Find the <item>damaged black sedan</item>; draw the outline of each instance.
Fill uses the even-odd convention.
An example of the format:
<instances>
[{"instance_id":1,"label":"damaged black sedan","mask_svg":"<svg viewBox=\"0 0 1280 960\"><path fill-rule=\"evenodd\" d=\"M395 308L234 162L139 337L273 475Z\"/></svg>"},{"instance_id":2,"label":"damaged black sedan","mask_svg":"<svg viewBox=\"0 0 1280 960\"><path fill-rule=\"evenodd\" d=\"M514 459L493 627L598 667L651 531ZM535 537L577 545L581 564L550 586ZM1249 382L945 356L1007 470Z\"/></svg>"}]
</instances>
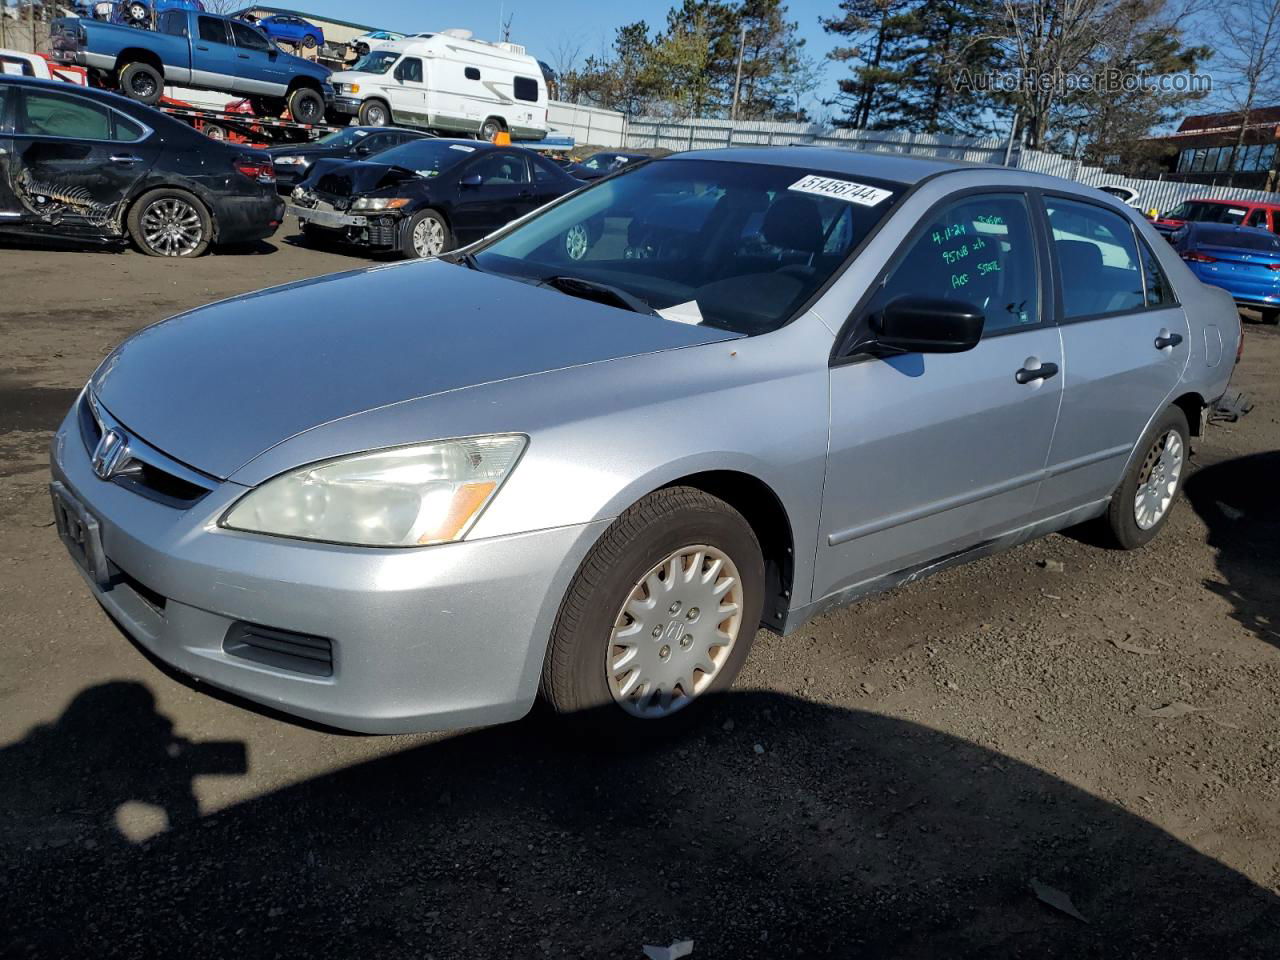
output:
<instances>
[{"instance_id":1,"label":"damaged black sedan","mask_svg":"<svg viewBox=\"0 0 1280 960\"><path fill-rule=\"evenodd\" d=\"M394 252L410 258L435 256L479 239L548 202L583 185L533 150L469 140L434 139L412 142L378 154L375 160L348 162L321 160L292 192L288 211L298 218L305 238L321 241L339 240L375 251Z\"/></svg>"}]
</instances>

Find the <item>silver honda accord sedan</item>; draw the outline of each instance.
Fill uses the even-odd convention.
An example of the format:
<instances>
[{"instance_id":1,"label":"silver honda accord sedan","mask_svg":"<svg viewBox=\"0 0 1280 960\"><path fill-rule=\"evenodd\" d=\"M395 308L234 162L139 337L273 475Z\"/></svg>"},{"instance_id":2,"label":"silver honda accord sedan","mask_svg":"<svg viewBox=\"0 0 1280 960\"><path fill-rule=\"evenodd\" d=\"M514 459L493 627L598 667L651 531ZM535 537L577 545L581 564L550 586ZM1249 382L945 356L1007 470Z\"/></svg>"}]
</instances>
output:
<instances>
[{"instance_id":1,"label":"silver honda accord sedan","mask_svg":"<svg viewBox=\"0 0 1280 960\"><path fill-rule=\"evenodd\" d=\"M101 604L144 649L181 672L265 705L328 725L373 733L449 728L516 720L541 696L559 713L595 715L624 729L666 720L733 682L761 625L787 634L821 611L1049 532L1091 520L1127 549L1145 545L1165 524L1187 470L1189 443L1230 381L1241 331L1229 295L1201 284L1136 212L1098 191L1052 177L915 158L799 147L689 153L650 163L555 202L473 246L433 259L326 276L212 304L147 328L120 345L96 371L54 438L52 496L60 535Z\"/></svg>"}]
</instances>

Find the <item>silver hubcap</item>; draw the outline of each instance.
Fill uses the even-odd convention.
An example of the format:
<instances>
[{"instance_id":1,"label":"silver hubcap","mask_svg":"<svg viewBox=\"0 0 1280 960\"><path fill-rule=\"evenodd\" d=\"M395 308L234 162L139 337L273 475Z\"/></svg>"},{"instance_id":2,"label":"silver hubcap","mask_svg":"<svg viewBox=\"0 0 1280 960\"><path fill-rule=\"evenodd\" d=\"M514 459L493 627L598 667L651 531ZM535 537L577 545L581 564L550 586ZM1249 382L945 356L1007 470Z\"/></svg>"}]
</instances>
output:
<instances>
[{"instance_id":1,"label":"silver hubcap","mask_svg":"<svg viewBox=\"0 0 1280 960\"><path fill-rule=\"evenodd\" d=\"M656 564L636 584L618 613L606 657L605 667L612 697L628 713L639 718L661 718L680 710L708 688L728 660L740 633L743 605L741 578L731 558L713 546L699 544L683 547Z\"/></svg>"},{"instance_id":2,"label":"silver hubcap","mask_svg":"<svg viewBox=\"0 0 1280 960\"><path fill-rule=\"evenodd\" d=\"M1135 521L1140 529L1148 530L1161 520L1168 510L1177 491L1184 460L1184 445L1181 436L1175 431L1169 431L1153 445L1144 462L1135 497Z\"/></svg>"},{"instance_id":3,"label":"silver hubcap","mask_svg":"<svg viewBox=\"0 0 1280 960\"><path fill-rule=\"evenodd\" d=\"M415 253L420 257L426 257L435 256L442 252L444 245L444 229L442 224L433 218L427 217L420 221L414 228L412 240Z\"/></svg>"},{"instance_id":4,"label":"silver hubcap","mask_svg":"<svg viewBox=\"0 0 1280 960\"><path fill-rule=\"evenodd\" d=\"M569 228L565 236L565 247L567 256L574 261L580 260L586 255L589 244L589 238L587 229L583 225L579 224Z\"/></svg>"},{"instance_id":5,"label":"silver hubcap","mask_svg":"<svg viewBox=\"0 0 1280 960\"><path fill-rule=\"evenodd\" d=\"M165 256L181 256L189 254L199 246L203 238L203 230L199 214L188 202L174 198L166 198L150 204L144 212L141 223L145 240L149 247Z\"/></svg>"},{"instance_id":6,"label":"silver hubcap","mask_svg":"<svg viewBox=\"0 0 1280 960\"><path fill-rule=\"evenodd\" d=\"M384 125L386 121L385 113L381 107L373 106L367 110L367 120L369 125Z\"/></svg>"}]
</instances>

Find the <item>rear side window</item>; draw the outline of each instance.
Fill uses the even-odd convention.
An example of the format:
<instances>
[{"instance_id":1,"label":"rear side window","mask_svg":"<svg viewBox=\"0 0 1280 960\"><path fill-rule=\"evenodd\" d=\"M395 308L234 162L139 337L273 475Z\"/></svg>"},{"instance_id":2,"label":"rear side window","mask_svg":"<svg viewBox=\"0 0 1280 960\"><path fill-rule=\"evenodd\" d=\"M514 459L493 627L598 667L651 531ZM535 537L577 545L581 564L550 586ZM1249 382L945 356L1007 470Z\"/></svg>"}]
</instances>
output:
<instances>
[{"instance_id":1,"label":"rear side window","mask_svg":"<svg viewBox=\"0 0 1280 960\"><path fill-rule=\"evenodd\" d=\"M133 142L142 138L144 130L141 125L118 112L113 111L114 129L114 140L120 142Z\"/></svg>"},{"instance_id":2,"label":"rear side window","mask_svg":"<svg viewBox=\"0 0 1280 960\"><path fill-rule=\"evenodd\" d=\"M1026 198L1018 194L981 194L963 198L930 215L923 232L898 259L876 301L882 307L900 296L915 296L957 301L975 306L984 312L984 336L1038 325L1041 321L1039 280L1034 239ZM842 228L838 221L829 225L834 231Z\"/></svg>"},{"instance_id":3,"label":"rear side window","mask_svg":"<svg viewBox=\"0 0 1280 960\"><path fill-rule=\"evenodd\" d=\"M161 13L157 22L157 31L169 35L187 37L188 15L186 11L173 10Z\"/></svg>"},{"instance_id":4,"label":"rear side window","mask_svg":"<svg viewBox=\"0 0 1280 960\"><path fill-rule=\"evenodd\" d=\"M225 21L213 17L199 16L198 24L199 39L206 42L224 44L228 43Z\"/></svg>"},{"instance_id":5,"label":"rear side window","mask_svg":"<svg viewBox=\"0 0 1280 960\"><path fill-rule=\"evenodd\" d=\"M1171 306L1175 301L1169 284L1153 252L1145 241L1140 236L1138 240L1144 280L1145 303L1148 307Z\"/></svg>"},{"instance_id":6,"label":"rear side window","mask_svg":"<svg viewBox=\"0 0 1280 960\"><path fill-rule=\"evenodd\" d=\"M19 117L19 132L29 135L98 140L111 140L111 112L105 107L77 98L42 92L26 91L25 96L25 118Z\"/></svg>"},{"instance_id":7,"label":"rear side window","mask_svg":"<svg viewBox=\"0 0 1280 960\"><path fill-rule=\"evenodd\" d=\"M1133 231L1128 221L1112 211L1089 204L1049 196L1044 202L1052 230L1053 244L1061 286L1064 319L1074 319L1142 309L1146 304L1146 293Z\"/></svg>"},{"instance_id":8,"label":"rear side window","mask_svg":"<svg viewBox=\"0 0 1280 960\"><path fill-rule=\"evenodd\" d=\"M531 102L537 102L539 95L538 83L536 79L518 76L514 78L514 94L516 99Z\"/></svg>"}]
</instances>

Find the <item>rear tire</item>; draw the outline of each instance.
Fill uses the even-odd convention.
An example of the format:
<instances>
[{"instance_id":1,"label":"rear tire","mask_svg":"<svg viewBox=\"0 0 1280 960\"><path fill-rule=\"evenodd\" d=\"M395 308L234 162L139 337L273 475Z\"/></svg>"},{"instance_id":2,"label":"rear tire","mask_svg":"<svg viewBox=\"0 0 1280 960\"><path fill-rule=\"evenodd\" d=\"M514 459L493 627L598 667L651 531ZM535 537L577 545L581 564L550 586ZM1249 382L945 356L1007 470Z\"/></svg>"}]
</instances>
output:
<instances>
[{"instance_id":1,"label":"rear tire","mask_svg":"<svg viewBox=\"0 0 1280 960\"><path fill-rule=\"evenodd\" d=\"M557 714L576 716L586 729L630 736L671 730L711 696L729 688L746 658L760 622L765 588L765 569L759 541L745 518L728 504L696 488L677 486L653 492L619 515L584 559L562 602L545 659L539 693ZM701 594L710 583L717 609L713 611ZM737 598L735 612L723 613L729 597ZM707 645L720 635L731 639L727 645ZM701 662L713 668L709 673L698 668Z\"/></svg>"},{"instance_id":2,"label":"rear tire","mask_svg":"<svg viewBox=\"0 0 1280 960\"><path fill-rule=\"evenodd\" d=\"M208 250L213 238L214 228L212 218L203 203L192 194L182 190L164 188L147 192L133 204L127 218L127 227L131 238L140 251L147 255L157 257L191 258L201 256Z\"/></svg>"},{"instance_id":3,"label":"rear tire","mask_svg":"<svg viewBox=\"0 0 1280 960\"><path fill-rule=\"evenodd\" d=\"M1137 451L1112 499L1103 521L1109 539L1120 548L1130 550L1144 546L1156 536L1167 522L1186 477L1190 450L1188 421L1180 407L1170 407L1156 419L1138 444Z\"/></svg>"},{"instance_id":4,"label":"rear tire","mask_svg":"<svg viewBox=\"0 0 1280 960\"><path fill-rule=\"evenodd\" d=\"M479 139L491 142L498 133L506 129L505 125L501 119L494 117L490 117L485 120L480 129L479 134Z\"/></svg>"},{"instance_id":5,"label":"rear tire","mask_svg":"<svg viewBox=\"0 0 1280 960\"><path fill-rule=\"evenodd\" d=\"M1271 325L1280 324L1280 310L1274 309L1263 309L1259 311L1261 323Z\"/></svg>"},{"instance_id":6,"label":"rear tire","mask_svg":"<svg viewBox=\"0 0 1280 960\"><path fill-rule=\"evenodd\" d=\"M321 95L310 88L301 87L296 89L288 95L287 104L292 119L296 122L310 124L322 122L325 114L325 104Z\"/></svg>"},{"instance_id":7,"label":"rear tire","mask_svg":"<svg viewBox=\"0 0 1280 960\"><path fill-rule=\"evenodd\" d=\"M124 95L138 102L148 105L155 105L163 95L163 77L157 69L149 64L141 62L133 62L126 65L120 70L118 82L120 90Z\"/></svg>"},{"instance_id":8,"label":"rear tire","mask_svg":"<svg viewBox=\"0 0 1280 960\"><path fill-rule=\"evenodd\" d=\"M302 40L302 46L308 49L314 49L317 47L318 43L314 35L305 35Z\"/></svg>"},{"instance_id":9,"label":"rear tire","mask_svg":"<svg viewBox=\"0 0 1280 960\"><path fill-rule=\"evenodd\" d=\"M384 126L390 123L391 117L389 108L385 102L378 100L366 100L361 105L357 117L359 124L365 126Z\"/></svg>"}]
</instances>

